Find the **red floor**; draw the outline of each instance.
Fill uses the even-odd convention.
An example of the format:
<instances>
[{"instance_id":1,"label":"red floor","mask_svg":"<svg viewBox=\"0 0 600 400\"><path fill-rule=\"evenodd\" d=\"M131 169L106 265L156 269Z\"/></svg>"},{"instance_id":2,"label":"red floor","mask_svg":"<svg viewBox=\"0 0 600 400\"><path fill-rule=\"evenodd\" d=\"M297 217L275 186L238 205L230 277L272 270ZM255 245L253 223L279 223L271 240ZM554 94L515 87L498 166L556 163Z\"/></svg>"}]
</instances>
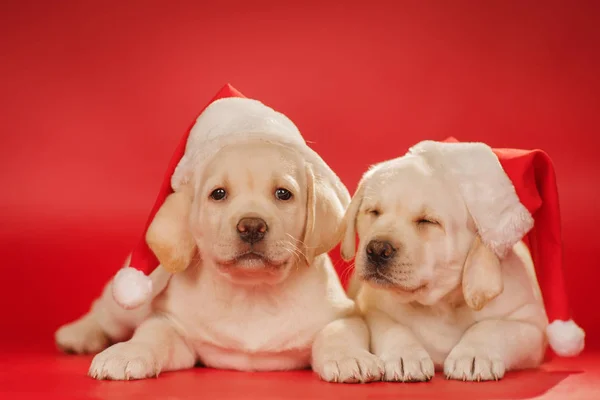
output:
<instances>
[{"instance_id":1,"label":"red floor","mask_svg":"<svg viewBox=\"0 0 600 400\"><path fill-rule=\"evenodd\" d=\"M324 383L309 371L286 373L242 373L198 368L193 370L160 374L158 379L124 382L96 381L86 376L87 369L91 360L91 356L66 356L53 351L23 352L14 351L2 356L0 363L0 399L14 400L35 398L56 399L103 399L118 400L148 398L189 399L208 398L221 400L236 399L250 400L257 399L432 399L440 400L447 399L531 399L590 400L599 398L600 380L600 352L588 352L575 359L556 359L544 365L540 370L510 373L500 382L470 383L445 380L439 373L430 383L408 384L395 384L381 383L362 385L341 385Z\"/></svg>"}]
</instances>

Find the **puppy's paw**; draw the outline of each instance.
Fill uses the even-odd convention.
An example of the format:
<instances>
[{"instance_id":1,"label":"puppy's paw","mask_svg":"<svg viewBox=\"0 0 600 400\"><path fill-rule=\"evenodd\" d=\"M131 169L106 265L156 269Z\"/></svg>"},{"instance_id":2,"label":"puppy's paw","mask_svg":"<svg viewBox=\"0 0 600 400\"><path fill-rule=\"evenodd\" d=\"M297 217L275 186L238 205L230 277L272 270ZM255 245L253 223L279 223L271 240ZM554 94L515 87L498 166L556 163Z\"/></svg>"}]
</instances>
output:
<instances>
[{"instance_id":1,"label":"puppy's paw","mask_svg":"<svg viewBox=\"0 0 600 400\"><path fill-rule=\"evenodd\" d=\"M468 381L481 381L498 380L502 379L505 373L505 364L501 358L489 352L478 350L474 347L459 345L453 349L447 358L444 363L444 372L448 380L449 379Z\"/></svg>"},{"instance_id":2,"label":"puppy's paw","mask_svg":"<svg viewBox=\"0 0 600 400\"><path fill-rule=\"evenodd\" d=\"M434 363L424 349L411 349L400 353L403 357L396 359L384 360L385 369L384 380L390 382L422 382L429 381L435 375Z\"/></svg>"},{"instance_id":3,"label":"puppy's paw","mask_svg":"<svg viewBox=\"0 0 600 400\"><path fill-rule=\"evenodd\" d=\"M382 361L376 356L365 350L354 351L335 355L331 357L324 357L325 361L313 364L313 370L319 375L321 379L328 382L343 383L364 383L381 380L384 372L384 366Z\"/></svg>"},{"instance_id":4,"label":"puppy's paw","mask_svg":"<svg viewBox=\"0 0 600 400\"><path fill-rule=\"evenodd\" d=\"M55 340L57 347L66 353L85 354L94 354L108 347L110 343L109 339L100 326L92 319L84 317L84 318L63 326L58 329L55 334Z\"/></svg>"},{"instance_id":5,"label":"puppy's paw","mask_svg":"<svg viewBox=\"0 0 600 400\"><path fill-rule=\"evenodd\" d=\"M153 377L157 377L160 372L160 368L151 347L145 344L129 342L125 342L116 344L96 355L92 361L88 374L91 377L100 380L126 380L143 379Z\"/></svg>"}]
</instances>

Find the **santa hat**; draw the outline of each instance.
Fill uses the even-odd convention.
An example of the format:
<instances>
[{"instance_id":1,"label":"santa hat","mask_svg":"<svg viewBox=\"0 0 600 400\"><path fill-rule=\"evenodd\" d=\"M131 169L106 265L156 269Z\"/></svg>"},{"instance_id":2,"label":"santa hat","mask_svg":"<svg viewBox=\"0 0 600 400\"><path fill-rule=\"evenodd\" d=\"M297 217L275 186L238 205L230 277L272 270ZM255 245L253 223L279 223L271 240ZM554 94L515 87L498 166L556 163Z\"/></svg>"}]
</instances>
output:
<instances>
[{"instance_id":1,"label":"santa hat","mask_svg":"<svg viewBox=\"0 0 600 400\"><path fill-rule=\"evenodd\" d=\"M203 110L189 130L182 137L170 161L156 200L146 224L144 232L125 267L119 270L112 282L113 299L123 308L130 309L138 307L154 298L166 285L157 278L153 284L154 273L160 265L169 272L175 273L185 269L193 258L196 247L187 225L192 193L187 183L193 183L194 176L211 157L225 146L252 140L261 140L292 147L312 166L312 171L319 182L327 182L333 201L332 206L341 214L350 201L350 194L337 176L317 154L308 147L300 132L289 118L256 100L246 98L231 86L226 84ZM310 251L316 253L322 249L315 245Z\"/></svg>"},{"instance_id":2,"label":"santa hat","mask_svg":"<svg viewBox=\"0 0 600 400\"><path fill-rule=\"evenodd\" d=\"M411 148L408 153L424 156L432 167L444 172L447 179L456 184L476 225L481 241L501 259L518 242L523 240L529 245L549 322L546 332L550 346L558 356L575 356L583 350L585 333L571 318L563 271L560 212L555 174L551 158L540 150L493 149L482 143L460 143L453 137L443 142L424 141Z\"/></svg>"}]
</instances>

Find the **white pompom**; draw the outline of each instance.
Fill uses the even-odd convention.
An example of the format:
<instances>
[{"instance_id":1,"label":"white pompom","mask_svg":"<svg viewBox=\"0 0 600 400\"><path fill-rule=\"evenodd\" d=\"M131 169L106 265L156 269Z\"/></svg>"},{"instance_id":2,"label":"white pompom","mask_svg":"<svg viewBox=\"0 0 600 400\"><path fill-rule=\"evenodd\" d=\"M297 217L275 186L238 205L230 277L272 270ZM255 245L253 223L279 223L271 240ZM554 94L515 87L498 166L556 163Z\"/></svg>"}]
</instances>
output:
<instances>
[{"instance_id":1,"label":"white pompom","mask_svg":"<svg viewBox=\"0 0 600 400\"><path fill-rule=\"evenodd\" d=\"M584 349L585 341L585 333L582 328L577 325L573 320L565 321L559 320L555 320L546 327L546 332L550 346L556 354L562 357L570 357L578 355Z\"/></svg>"},{"instance_id":2,"label":"white pompom","mask_svg":"<svg viewBox=\"0 0 600 400\"><path fill-rule=\"evenodd\" d=\"M126 267L119 270L115 276L112 283L112 294L114 299L119 305L125 309L132 309L140 306L149 300L152 292L152 280L141 271L131 267Z\"/></svg>"}]
</instances>

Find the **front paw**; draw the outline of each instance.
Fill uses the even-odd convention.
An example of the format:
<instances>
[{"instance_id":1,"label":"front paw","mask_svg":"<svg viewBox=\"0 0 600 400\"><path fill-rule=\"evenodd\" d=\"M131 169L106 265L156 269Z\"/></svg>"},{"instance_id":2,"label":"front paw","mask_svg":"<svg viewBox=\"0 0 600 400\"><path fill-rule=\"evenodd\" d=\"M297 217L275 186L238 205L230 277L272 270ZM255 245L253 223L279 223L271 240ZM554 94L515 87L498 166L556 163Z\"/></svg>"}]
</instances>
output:
<instances>
[{"instance_id":1,"label":"front paw","mask_svg":"<svg viewBox=\"0 0 600 400\"><path fill-rule=\"evenodd\" d=\"M449 379L468 381L485 381L502 379L505 373L505 365L502 359L491 352L459 344L450 353L444 363L444 372L448 380Z\"/></svg>"},{"instance_id":2,"label":"front paw","mask_svg":"<svg viewBox=\"0 0 600 400\"><path fill-rule=\"evenodd\" d=\"M160 371L160 368L151 347L145 344L128 342L116 344L96 355L92 361L88 374L90 377L100 380L130 380L157 377Z\"/></svg>"},{"instance_id":3,"label":"front paw","mask_svg":"<svg viewBox=\"0 0 600 400\"><path fill-rule=\"evenodd\" d=\"M350 352L344 352L324 357L322 362L314 363L313 370L325 381L339 383L363 383L381 380L384 372L384 367L382 361L376 356L365 350L357 350Z\"/></svg>"},{"instance_id":4,"label":"front paw","mask_svg":"<svg viewBox=\"0 0 600 400\"><path fill-rule=\"evenodd\" d=\"M393 382L421 382L428 381L435 375L434 363L424 349L411 349L411 350L400 352L402 355L400 358L385 360L384 364L385 368L384 381Z\"/></svg>"}]
</instances>

